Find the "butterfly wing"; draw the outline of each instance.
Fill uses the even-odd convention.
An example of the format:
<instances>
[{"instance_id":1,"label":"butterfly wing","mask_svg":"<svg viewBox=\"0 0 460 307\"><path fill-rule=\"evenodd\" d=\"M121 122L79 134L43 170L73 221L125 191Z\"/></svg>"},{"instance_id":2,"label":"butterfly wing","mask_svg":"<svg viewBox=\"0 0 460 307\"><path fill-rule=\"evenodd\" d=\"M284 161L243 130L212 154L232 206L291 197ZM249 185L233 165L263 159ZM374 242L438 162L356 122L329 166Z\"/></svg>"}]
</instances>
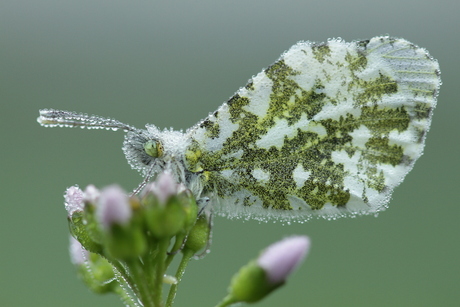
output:
<instances>
[{"instance_id":1,"label":"butterfly wing","mask_svg":"<svg viewBox=\"0 0 460 307\"><path fill-rule=\"evenodd\" d=\"M186 167L199 176L205 194L211 197L215 211L225 216L262 219L271 218L305 221L312 216L335 218L340 216L375 213L385 208L393 190L411 169L423 150L425 137L429 128L440 82L438 63L426 51L405 40L386 37L376 37L371 40L347 43L339 39L333 39L321 44L300 42L293 46L272 65L254 77L215 112L189 131L191 141L185 155Z\"/></svg>"}]
</instances>

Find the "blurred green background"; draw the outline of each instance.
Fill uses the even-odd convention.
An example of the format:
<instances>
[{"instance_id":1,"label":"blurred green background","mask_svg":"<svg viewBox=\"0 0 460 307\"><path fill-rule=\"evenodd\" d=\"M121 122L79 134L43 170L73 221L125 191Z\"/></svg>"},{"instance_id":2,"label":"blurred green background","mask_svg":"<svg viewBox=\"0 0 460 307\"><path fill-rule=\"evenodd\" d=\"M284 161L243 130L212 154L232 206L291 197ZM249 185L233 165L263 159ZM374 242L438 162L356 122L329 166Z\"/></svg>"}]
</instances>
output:
<instances>
[{"instance_id":1,"label":"blurred green background","mask_svg":"<svg viewBox=\"0 0 460 307\"><path fill-rule=\"evenodd\" d=\"M122 133L73 129L44 129L36 123L39 108L54 108L84 112L106 116L140 127L151 122L161 127L188 128L214 110L252 76L275 61L282 52L299 40L323 41L332 37L342 37L348 41L386 34L407 39L427 49L440 62L443 82L425 153L400 187L396 189L389 209L377 218L370 216L334 221L314 220L307 223L284 226L279 223L263 223L215 218L212 251L204 260L192 262L179 289L176 306L214 306L225 294L230 278L236 270L269 244L291 234L306 234L312 238L312 250L307 260L284 287L255 306L457 306L460 299L459 228L460 207L458 202L459 180L459 86L460 64L458 55L460 46L458 11L460 2L456 0L423 1L415 0L399 1L338 0L298 1L290 0L174 1L2 0L0 6L0 88L2 203L0 210L0 305L5 306L122 306L114 295L99 296L89 292L77 278L68 256L68 230L62 195L66 187L77 184L83 187L90 183L101 187L115 182L130 190L142 180L138 173L130 169L121 151Z\"/></svg>"}]
</instances>

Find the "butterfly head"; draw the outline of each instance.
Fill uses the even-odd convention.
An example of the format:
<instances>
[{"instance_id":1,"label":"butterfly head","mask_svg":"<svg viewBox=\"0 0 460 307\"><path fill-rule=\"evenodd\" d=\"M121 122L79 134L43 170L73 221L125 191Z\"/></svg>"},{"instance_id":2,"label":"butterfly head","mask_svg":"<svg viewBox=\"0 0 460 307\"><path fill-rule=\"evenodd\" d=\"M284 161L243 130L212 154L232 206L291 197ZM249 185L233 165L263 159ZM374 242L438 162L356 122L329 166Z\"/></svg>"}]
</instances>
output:
<instances>
[{"instance_id":1,"label":"butterfly head","mask_svg":"<svg viewBox=\"0 0 460 307\"><path fill-rule=\"evenodd\" d=\"M187 144L185 136L182 132L166 129L162 131L153 125L146 125L146 129L137 129L133 131L128 131L124 138L123 151L128 161L132 168L138 170L144 176L152 175L152 173L158 173L167 168L171 168L173 164L182 163L183 158L184 146Z\"/></svg>"}]
</instances>

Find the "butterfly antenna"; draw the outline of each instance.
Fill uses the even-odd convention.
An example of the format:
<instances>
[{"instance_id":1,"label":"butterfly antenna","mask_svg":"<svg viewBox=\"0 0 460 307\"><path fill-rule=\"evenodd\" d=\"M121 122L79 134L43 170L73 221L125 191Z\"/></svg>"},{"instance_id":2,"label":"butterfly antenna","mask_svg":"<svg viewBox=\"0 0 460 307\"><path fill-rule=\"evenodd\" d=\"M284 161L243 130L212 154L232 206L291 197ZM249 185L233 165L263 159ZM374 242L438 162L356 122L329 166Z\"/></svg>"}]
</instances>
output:
<instances>
[{"instance_id":1,"label":"butterfly antenna","mask_svg":"<svg viewBox=\"0 0 460 307\"><path fill-rule=\"evenodd\" d=\"M37 119L38 123L45 127L78 127L90 129L104 129L116 131L120 129L127 131L131 131L135 132L139 130L136 128L113 119L82 113L51 109L44 109L39 111L40 115Z\"/></svg>"}]
</instances>

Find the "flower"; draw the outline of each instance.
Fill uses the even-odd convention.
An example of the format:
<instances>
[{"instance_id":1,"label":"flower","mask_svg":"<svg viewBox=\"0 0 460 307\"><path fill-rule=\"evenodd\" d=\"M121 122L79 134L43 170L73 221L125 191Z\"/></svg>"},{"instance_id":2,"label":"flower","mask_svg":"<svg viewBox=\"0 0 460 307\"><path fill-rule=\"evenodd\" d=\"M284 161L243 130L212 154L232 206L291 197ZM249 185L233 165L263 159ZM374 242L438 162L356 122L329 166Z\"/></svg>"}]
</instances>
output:
<instances>
[{"instance_id":1,"label":"flower","mask_svg":"<svg viewBox=\"0 0 460 307\"><path fill-rule=\"evenodd\" d=\"M69 218L73 213L77 211L83 211L84 202L83 204L84 195L83 191L76 185L71 187L70 187L66 190L64 195L65 201L65 207L68 213Z\"/></svg>"},{"instance_id":2,"label":"flower","mask_svg":"<svg viewBox=\"0 0 460 307\"><path fill-rule=\"evenodd\" d=\"M220 306L227 306L234 303L243 302L251 303L259 301L276 289L283 285L288 276L300 263L305 257L309 250L310 244L309 238L305 236L292 236L271 245L263 251L259 257L241 268L238 273L233 276L229 289L229 293Z\"/></svg>"},{"instance_id":3,"label":"flower","mask_svg":"<svg viewBox=\"0 0 460 307\"><path fill-rule=\"evenodd\" d=\"M90 184L85 188L83 201L86 203L90 203L95 204L97 201L100 195L100 192L94 185Z\"/></svg>"},{"instance_id":4,"label":"flower","mask_svg":"<svg viewBox=\"0 0 460 307\"><path fill-rule=\"evenodd\" d=\"M287 277L302 261L308 253L310 246L310 239L306 236L292 236L271 245L263 251L257 260L257 264L266 272L268 281L273 284L284 282Z\"/></svg>"},{"instance_id":5,"label":"flower","mask_svg":"<svg viewBox=\"0 0 460 307\"><path fill-rule=\"evenodd\" d=\"M145 209L145 216L148 228L156 238L170 238L176 235L180 232L189 231L195 222L197 214L197 207L192 194L186 189L184 185L176 182L173 176L168 170L159 174L155 181L147 185L141 193L141 202Z\"/></svg>"},{"instance_id":6,"label":"flower","mask_svg":"<svg viewBox=\"0 0 460 307\"><path fill-rule=\"evenodd\" d=\"M146 186L142 193L143 195L152 194L156 197L161 204L166 204L167 200L171 197L176 195L186 189L183 185L177 183L170 172L163 172L159 174L156 180Z\"/></svg>"},{"instance_id":7,"label":"flower","mask_svg":"<svg viewBox=\"0 0 460 307\"><path fill-rule=\"evenodd\" d=\"M96 208L96 216L103 230L109 230L113 224L126 224L131 218L132 214L132 210L128 200L128 197L120 187L116 185L112 185L103 189L100 193Z\"/></svg>"}]
</instances>

